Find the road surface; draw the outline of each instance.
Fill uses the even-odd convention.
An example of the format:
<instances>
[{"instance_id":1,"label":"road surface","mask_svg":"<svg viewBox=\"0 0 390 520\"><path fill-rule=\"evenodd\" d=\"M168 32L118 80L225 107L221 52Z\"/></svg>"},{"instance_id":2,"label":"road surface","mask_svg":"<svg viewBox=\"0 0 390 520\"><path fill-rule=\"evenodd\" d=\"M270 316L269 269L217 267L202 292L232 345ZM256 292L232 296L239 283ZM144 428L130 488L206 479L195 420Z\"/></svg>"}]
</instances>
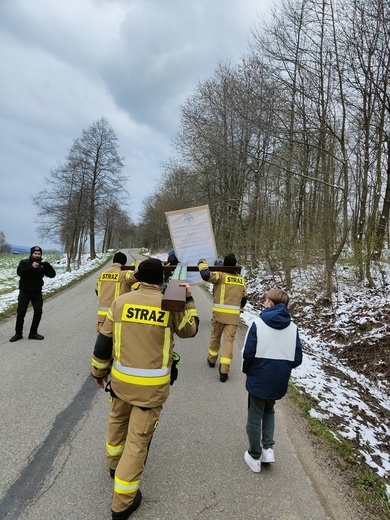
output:
<instances>
[{"instance_id":1,"label":"road surface","mask_svg":"<svg viewBox=\"0 0 390 520\"><path fill-rule=\"evenodd\" d=\"M359 516L351 511L342 494L336 493L324 468L317 466L315 454L309 447L287 398L277 403L276 412L276 464L262 466L261 474L252 473L242 458L248 444L245 431L246 409L245 377L240 371L239 349L243 342L245 326L238 331L230 379L225 383L219 382L218 369L210 369L206 363L212 302L209 294L201 287L194 287L194 295L201 320L199 334L193 339L176 341L176 350L181 356L179 375L161 415L141 484L144 499L140 508L131 516L136 520L235 520L239 519L294 520L357 520ZM0 323L1 364L0 421L0 520L109 520L113 482L106 467L104 445L109 402L107 393L98 389L90 375L90 360L94 345L97 302L94 290L97 273L43 303L44 311L39 332L46 337L43 341L27 340L31 312L26 316L24 340L8 343L14 331L14 318Z\"/></svg>"}]
</instances>

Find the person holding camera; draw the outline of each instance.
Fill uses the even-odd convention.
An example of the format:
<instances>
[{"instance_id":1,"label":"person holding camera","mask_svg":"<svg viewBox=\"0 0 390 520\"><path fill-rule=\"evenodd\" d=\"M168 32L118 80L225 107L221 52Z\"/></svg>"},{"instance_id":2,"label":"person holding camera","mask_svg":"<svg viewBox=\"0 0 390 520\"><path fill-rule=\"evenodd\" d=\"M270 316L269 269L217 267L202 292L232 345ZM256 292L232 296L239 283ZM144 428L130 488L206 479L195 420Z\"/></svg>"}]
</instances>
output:
<instances>
[{"instance_id":1,"label":"person holding camera","mask_svg":"<svg viewBox=\"0 0 390 520\"><path fill-rule=\"evenodd\" d=\"M17 269L17 273L20 277L19 284L19 289L17 315L15 331L15 335L9 341L14 342L23 338L23 329L25 317L30 301L33 307L34 312L29 334L28 339L43 340L45 337L38 333L38 329L41 319L43 307L43 303L42 288L44 284L43 277L53 278L57 275L50 263L42 260L42 249L38 246L33 246L30 250L30 254L29 258L21 260Z\"/></svg>"}]
</instances>

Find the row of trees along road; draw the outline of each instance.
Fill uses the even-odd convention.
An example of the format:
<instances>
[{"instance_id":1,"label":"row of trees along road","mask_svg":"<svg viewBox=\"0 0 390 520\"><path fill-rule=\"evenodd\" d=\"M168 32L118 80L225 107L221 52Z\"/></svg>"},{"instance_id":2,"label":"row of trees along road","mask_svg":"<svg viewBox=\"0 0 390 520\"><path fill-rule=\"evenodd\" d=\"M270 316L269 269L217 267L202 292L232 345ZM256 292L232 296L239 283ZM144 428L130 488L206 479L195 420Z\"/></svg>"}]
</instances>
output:
<instances>
[{"instance_id":1,"label":"row of trees along road","mask_svg":"<svg viewBox=\"0 0 390 520\"><path fill-rule=\"evenodd\" d=\"M166 248L170 241L163 212L196 205L209 204L218 250L222 255L232 250L238 253L242 261L257 263L259 259L266 259L272 271L282 269L287 287L292 285L292 267L313 262L324 267L324 287L327 299L332 295L334 268L346 246L351 248L359 277L373 287L372 263L378 260L389 241L390 175L390 101L389 82L390 60L390 4L388 0L310 0L294 1L286 0L268 23L260 22L251 33L250 52L238 65L220 64L212 77L198 85L194 93L182 107L180 127L175 142L175 156L166 162L162 181L154 193L144 201L142 224L139 229L146 245L154 249Z\"/></svg>"},{"instance_id":2,"label":"row of trees along road","mask_svg":"<svg viewBox=\"0 0 390 520\"><path fill-rule=\"evenodd\" d=\"M96 234L103 237L102 250L141 244L153 250L164 250L171 246L164 212L204 204L209 204L219 254L236 251L242 262L255 265L265 258L272 273L282 271L287 289L291 287L293 266L323 265L325 297L330 299L333 288L333 272L342 252L351 249L359 278L373 287L372 267L389 245L390 175L390 100L389 83L390 61L390 3L386 0L285 0L269 22L259 22L252 32L249 54L238 65L220 64L212 77L198 85L182 107L180 127L174 141L175 155L166 161L161 180L153 193L143 201L142 222L135 226L122 208L127 194L122 173L123 159L117 152L117 136L104 117L94 123L74 142L64 163L54 169L46 180L47 188L33 199L44 213L40 234L60 240L68 256L68 265L80 256L88 239L91 258L96 256Z\"/></svg>"},{"instance_id":3,"label":"row of trees along road","mask_svg":"<svg viewBox=\"0 0 390 520\"><path fill-rule=\"evenodd\" d=\"M42 223L39 229L40 235L60 241L67 255L68 269L71 263L79 261L88 240L91 260L96 257L96 234L102 235L102 251L130 244L133 224L128 215L122 208L128 195L125 186L125 178L122 173L123 159L118 152L118 139L108 120L102 117L82 132L82 136L74 141L64 163L53 169L50 175L45 181L47 187L33 198L34 202L42 211Z\"/></svg>"}]
</instances>

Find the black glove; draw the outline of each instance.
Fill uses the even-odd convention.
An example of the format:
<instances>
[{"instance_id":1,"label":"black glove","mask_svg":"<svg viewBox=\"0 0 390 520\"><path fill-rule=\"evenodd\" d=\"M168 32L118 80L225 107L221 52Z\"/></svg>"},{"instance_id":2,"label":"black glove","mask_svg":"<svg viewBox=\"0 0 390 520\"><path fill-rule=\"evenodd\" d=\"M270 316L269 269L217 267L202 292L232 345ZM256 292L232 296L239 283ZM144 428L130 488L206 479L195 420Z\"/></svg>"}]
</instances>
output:
<instances>
[{"instance_id":1,"label":"black glove","mask_svg":"<svg viewBox=\"0 0 390 520\"><path fill-rule=\"evenodd\" d=\"M172 363L171 368L170 381L170 385L173 385L174 381L177 379L178 375L178 367L180 359L180 355L175 352L173 352Z\"/></svg>"}]
</instances>

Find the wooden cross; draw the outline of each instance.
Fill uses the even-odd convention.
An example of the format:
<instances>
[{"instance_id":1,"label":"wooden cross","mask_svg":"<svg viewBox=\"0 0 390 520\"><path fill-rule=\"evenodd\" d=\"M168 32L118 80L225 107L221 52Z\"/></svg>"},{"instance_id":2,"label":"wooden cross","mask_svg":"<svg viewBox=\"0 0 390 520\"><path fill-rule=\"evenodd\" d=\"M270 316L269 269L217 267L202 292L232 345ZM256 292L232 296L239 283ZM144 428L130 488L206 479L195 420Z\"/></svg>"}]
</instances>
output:
<instances>
[{"instance_id":1,"label":"wooden cross","mask_svg":"<svg viewBox=\"0 0 390 520\"><path fill-rule=\"evenodd\" d=\"M186 287L179 285L187 280L187 272L198 272L199 270L198 266L189 266L180 263L177 265L162 266L164 274L169 274L173 273L168 283L162 299L162 309L170 311L184 311L186 300ZM209 266L208 268L210 272L241 273L241 266ZM125 266L120 269L125 270L135 270L136 266Z\"/></svg>"}]
</instances>

